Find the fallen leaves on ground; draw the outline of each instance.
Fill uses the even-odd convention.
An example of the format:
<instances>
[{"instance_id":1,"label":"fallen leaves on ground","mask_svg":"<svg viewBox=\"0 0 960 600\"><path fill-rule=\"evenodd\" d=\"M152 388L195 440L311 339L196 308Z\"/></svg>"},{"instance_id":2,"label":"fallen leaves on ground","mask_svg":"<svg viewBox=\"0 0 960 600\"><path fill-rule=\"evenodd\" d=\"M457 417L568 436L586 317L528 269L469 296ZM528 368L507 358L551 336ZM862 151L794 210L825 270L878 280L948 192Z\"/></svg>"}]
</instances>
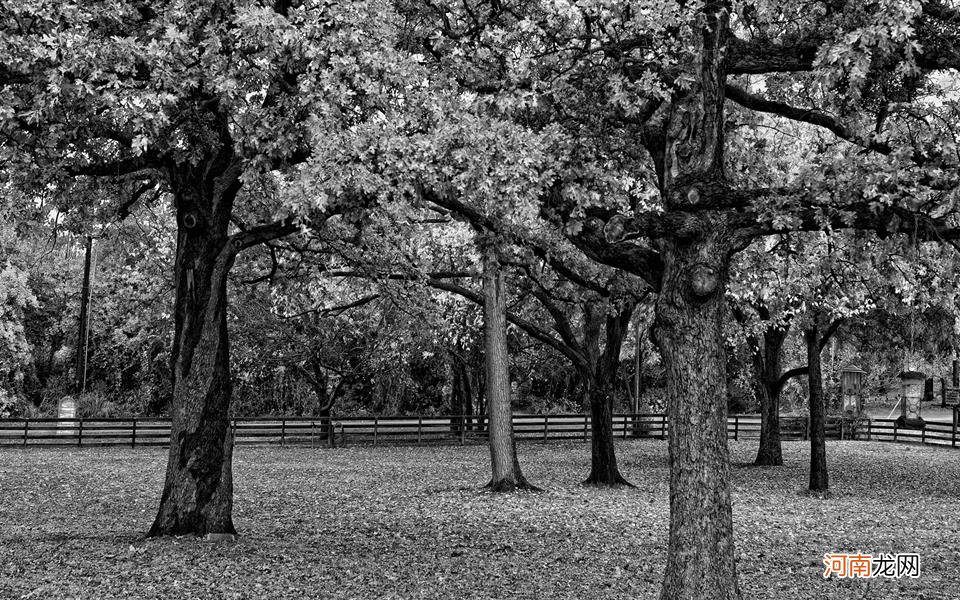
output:
<instances>
[{"instance_id":1,"label":"fallen leaves on ground","mask_svg":"<svg viewBox=\"0 0 960 600\"><path fill-rule=\"evenodd\" d=\"M622 441L618 446L621 468L637 489L596 489L578 485L588 471L589 447L581 443L529 443L519 445L521 462L530 481L547 489L542 493L490 494L479 489L488 476L488 453L484 446L306 448L238 447L235 456L235 522L242 535L236 543L215 543L193 538L143 539L155 510L167 453L160 449L7 449L0 453L0 598L193 598L202 599L321 598L368 599L449 598L657 598L664 568L669 514L666 445L659 441ZM824 499L804 494L808 446L800 442L784 444L786 467L749 467L756 441L731 442L735 526L741 586L746 599L815 598L859 598L960 599L960 461L952 449L859 442L828 443L832 494ZM923 576L915 580L823 580L821 557L826 552L918 552Z\"/></svg>"}]
</instances>

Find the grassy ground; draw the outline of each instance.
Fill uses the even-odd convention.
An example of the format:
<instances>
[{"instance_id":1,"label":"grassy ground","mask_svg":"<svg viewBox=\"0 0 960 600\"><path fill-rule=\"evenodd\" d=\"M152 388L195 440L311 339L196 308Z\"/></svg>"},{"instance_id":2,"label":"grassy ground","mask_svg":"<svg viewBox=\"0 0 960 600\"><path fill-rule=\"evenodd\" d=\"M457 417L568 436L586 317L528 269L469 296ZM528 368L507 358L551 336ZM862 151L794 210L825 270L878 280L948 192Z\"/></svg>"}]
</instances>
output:
<instances>
[{"instance_id":1,"label":"grassy ground","mask_svg":"<svg viewBox=\"0 0 960 600\"><path fill-rule=\"evenodd\" d=\"M165 452L157 449L0 450L0 598L558 598L657 598L665 560L668 494L665 443L654 441L627 441L618 446L624 472L639 488L624 490L595 490L577 485L587 472L589 446L580 443L520 444L521 460L531 481L548 488L544 493L497 496L476 490L486 476L488 456L485 447L351 448L333 450L248 447L237 448L235 521L243 536L235 544L188 539L143 540L160 490ZM834 496L825 500L798 493L805 487L807 451L802 443L787 443L785 468L750 468L755 442L733 442L734 512L740 576L745 599L858 598L960 599L960 455L953 450L859 442L828 443ZM916 580L825 580L821 578L823 552L919 552L923 576Z\"/></svg>"}]
</instances>

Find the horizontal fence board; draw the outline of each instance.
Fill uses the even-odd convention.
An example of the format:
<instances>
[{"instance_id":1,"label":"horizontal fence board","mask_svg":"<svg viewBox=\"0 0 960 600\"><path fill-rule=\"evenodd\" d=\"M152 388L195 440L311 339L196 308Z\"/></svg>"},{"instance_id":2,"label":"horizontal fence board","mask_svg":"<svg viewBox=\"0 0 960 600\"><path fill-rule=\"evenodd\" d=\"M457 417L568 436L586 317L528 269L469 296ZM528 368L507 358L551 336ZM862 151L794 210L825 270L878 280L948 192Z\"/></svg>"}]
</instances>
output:
<instances>
[{"instance_id":1,"label":"horizontal fence board","mask_svg":"<svg viewBox=\"0 0 960 600\"><path fill-rule=\"evenodd\" d=\"M292 444L305 445L455 443L482 442L488 438L487 419L480 416L453 415L449 416L329 417L275 417L230 419L230 428L238 444ZM162 418L127 418L110 419L0 419L0 447L25 446L168 446L171 427L170 421ZM893 419L863 419L857 422L829 417L824 425L827 439L887 441L958 447L957 423L928 422L923 430L899 427ZM534 415L519 414L512 417L516 439L535 440L588 440L593 432L589 415L577 414ZM653 413L612 415L613 435L624 439L663 439L669 430L666 415ZM730 415L727 424L728 437L737 440L751 440L761 437L761 420L759 415ZM806 418L782 416L780 420L781 439L788 441L809 439L809 425Z\"/></svg>"}]
</instances>

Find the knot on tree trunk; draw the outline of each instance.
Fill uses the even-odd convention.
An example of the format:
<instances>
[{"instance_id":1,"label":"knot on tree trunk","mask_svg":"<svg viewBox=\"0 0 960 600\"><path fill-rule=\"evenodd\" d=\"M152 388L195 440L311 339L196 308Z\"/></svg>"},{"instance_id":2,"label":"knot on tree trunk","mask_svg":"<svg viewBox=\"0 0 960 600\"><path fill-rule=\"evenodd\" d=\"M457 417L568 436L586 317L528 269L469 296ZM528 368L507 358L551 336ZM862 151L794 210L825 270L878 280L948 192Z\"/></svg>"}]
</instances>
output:
<instances>
[{"instance_id":1,"label":"knot on tree trunk","mask_svg":"<svg viewBox=\"0 0 960 600\"><path fill-rule=\"evenodd\" d=\"M690 268L688 279L688 288L693 298L701 301L707 299L715 293L719 286L719 274L717 269L709 265L702 263L697 263Z\"/></svg>"}]
</instances>

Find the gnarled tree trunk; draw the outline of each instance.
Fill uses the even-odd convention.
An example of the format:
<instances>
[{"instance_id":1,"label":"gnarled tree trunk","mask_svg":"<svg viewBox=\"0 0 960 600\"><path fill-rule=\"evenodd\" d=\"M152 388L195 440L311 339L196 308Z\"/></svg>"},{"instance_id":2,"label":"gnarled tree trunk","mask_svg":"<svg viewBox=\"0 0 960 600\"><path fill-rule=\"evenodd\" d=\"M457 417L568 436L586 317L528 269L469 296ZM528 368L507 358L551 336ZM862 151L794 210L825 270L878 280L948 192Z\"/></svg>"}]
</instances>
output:
<instances>
[{"instance_id":1,"label":"gnarled tree trunk","mask_svg":"<svg viewBox=\"0 0 960 600\"><path fill-rule=\"evenodd\" d=\"M667 563L661 595L662 600L740 600L735 560L727 440L727 380L723 328L727 316L724 296L731 255L747 245L723 216L708 209L713 204L722 204L727 186L723 171L724 91L724 60L729 12L723 4L707 2L698 18L692 35L699 47L693 57L688 85L674 93L665 132L662 194L669 210L675 210L677 221L658 243L664 269L656 307L655 334L666 370L670 473L670 521Z\"/></svg>"},{"instance_id":2,"label":"gnarled tree trunk","mask_svg":"<svg viewBox=\"0 0 960 600\"><path fill-rule=\"evenodd\" d=\"M491 455L492 477L487 486L493 491L512 491L518 489L536 489L524 479L518 460L512 422L511 395L509 373L509 358L506 331L506 290L497 250L493 241L484 239L481 243L483 266L484 328L486 379L486 392L489 426L489 444Z\"/></svg>"},{"instance_id":3,"label":"gnarled tree trunk","mask_svg":"<svg viewBox=\"0 0 960 600\"><path fill-rule=\"evenodd\" d=\"M150 536L189 534L235 533L232 517L232 457L233 439L229 428L228 413L232 393L227 330L227 276L238 251L228 236L229 219L235 197L240 187L241 164L227 141L219 151L194 164L182 164L169 175L176 206L178 235L175 269L176 283L175 326L172 360L173 404L169 454L164 487L157 516L149 532Z\"/></svg>"}]
</instances>

